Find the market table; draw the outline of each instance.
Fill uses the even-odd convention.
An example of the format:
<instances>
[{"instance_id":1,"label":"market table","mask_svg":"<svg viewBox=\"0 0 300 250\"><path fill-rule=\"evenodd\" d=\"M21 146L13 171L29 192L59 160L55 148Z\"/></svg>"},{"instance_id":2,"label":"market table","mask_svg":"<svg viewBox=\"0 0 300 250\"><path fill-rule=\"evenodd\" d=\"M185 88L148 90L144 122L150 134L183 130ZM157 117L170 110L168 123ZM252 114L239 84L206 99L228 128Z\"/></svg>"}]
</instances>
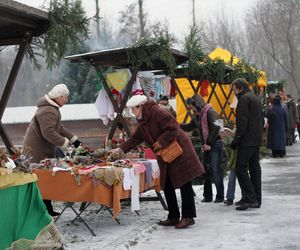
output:
<instances>
[{"instance_id":1,"label":"market table","mask_svg":"<svg viewBox=\"0 0 300 250\"><path fill-rule=\"evenodd\" d=\"M28 249L31 247L41 247L50 246L58 248L62 246L62 240L54 224L50 215L48 214L36 184L37 177L35 174L13 173L12 174L0 175L0 199L1 203L0 210L0 249Z\"/></svg>"},{"instance_id":2,"label":"market table","mask_svg":"<svg viewBox=\"0 0 300 250\"><path fill-rule=\"evenodd\" d=\"M131 194L131 190L125 191L121 182L112 186L101 184L94 186L90 177L82 175L81 178L80 185L75 181L75 177L68 172L56 172L54 176L50 170L45 170L35 169L34 171L38 177L37 183L43 198L51 200L69 202L95 202L110 208L114 210L112 211L114 219L120 212L121 208L120 200L130 198ZM140 173L140 193L144 192L150 189L153 189L158 192L160 191L160 185L159 178L152 179L152 187L147 187L146 178L146 173Z\"/></svg>"}]
</instances>

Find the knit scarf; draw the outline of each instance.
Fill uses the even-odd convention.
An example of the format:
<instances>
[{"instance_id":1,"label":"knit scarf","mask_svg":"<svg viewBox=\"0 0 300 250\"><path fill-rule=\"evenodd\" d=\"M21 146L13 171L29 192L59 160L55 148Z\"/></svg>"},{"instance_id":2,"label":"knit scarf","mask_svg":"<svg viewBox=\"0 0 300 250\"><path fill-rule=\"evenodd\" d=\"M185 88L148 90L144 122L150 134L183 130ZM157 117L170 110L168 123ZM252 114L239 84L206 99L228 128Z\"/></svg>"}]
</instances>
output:
<instances>
[{"instance_id":1,"label":"knit scarf","mask_svg":"<svg viewBox=\"0 0 300 250\"><path fill-rule=\"evenodd\" d=\"M200 120L200 124L202 132L203 139L205 144L208 137L209 133L209 128L208 124L207 115L208 111L213 107L209 103L205 105L198 114L199 114Z\"/></svg>"}]
</instances>

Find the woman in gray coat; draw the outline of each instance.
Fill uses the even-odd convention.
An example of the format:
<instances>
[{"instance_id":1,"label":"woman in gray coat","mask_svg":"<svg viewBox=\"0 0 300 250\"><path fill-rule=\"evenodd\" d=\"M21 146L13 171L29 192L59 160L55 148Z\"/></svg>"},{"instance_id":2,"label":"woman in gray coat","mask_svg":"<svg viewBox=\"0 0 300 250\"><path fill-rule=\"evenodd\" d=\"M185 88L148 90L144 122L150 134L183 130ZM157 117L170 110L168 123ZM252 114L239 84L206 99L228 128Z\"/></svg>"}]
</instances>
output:
<instances>
[{"instance_id":1,"label":"woman in gray coat","mask_svg":"<svg viewBox=\"0 0 300 250\"><path fill-rule=\"evenodd\" d=\"M26 131L23 146L23 148L29 148L32 156L31 163L37 163L46 158L56 158L56 148L66 148L69 143L73 143L76 148L82 143L79 141L77 136L68 131L62 124L61 119L61 115L59 109L61 107L68 101L69 91L65 84L58 84L47 94L39 99L37 105L37 110ZM55 216L59 214L54 211L50 200L43 200L46 206L50 215Z\"/></svg>"}]
</instances>

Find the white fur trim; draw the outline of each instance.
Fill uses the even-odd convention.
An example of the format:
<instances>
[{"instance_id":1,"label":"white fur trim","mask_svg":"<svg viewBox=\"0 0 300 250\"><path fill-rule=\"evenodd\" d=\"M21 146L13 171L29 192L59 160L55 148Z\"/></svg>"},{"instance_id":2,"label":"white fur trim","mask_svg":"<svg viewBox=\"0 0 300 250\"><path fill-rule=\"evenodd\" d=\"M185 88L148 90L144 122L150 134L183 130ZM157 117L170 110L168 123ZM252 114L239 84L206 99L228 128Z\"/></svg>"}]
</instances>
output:
<instances>
[{"instance_id":1,"label":"white fur trim","mask_svg":"<svg viewBox=\"0 0 300 250\"><path fill-rule=\"evenodd\" d=\"M60 106L55 102L47 95L45 95L45 98L50 105L60 108Z\"/></svg>"},{"instance_id":2,"label":"white fur trim","mask_svg":"<svg viewBox=\"0 0 300 250\"><path fill-rule=\"evenodd\" d=\"M75 134L70 140L70 142L71 144L75 142L75 141L79 139L78 138Z\"/></svg>"},{"instance_id":3,"label":"white fur trim","mask_svg":"<svg viewBox=\"0 0 300 250\"><path fill-rule=\"evenodd\" d=\"M65 138L65 141L64 144L59 148L66 149L69 143L69 139L67 138Z\"/></svg>"}]
</instances>

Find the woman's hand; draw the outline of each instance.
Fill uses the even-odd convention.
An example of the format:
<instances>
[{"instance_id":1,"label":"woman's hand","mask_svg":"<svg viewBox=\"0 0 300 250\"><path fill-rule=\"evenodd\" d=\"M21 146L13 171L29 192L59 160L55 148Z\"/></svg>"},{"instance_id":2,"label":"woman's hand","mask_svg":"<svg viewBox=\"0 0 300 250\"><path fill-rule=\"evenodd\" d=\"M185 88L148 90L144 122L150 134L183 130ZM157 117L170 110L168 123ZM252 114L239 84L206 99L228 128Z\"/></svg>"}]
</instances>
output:
<instances>
[{"instance_id":1,"label":"woman's hand","mask_svg":"<svg viewBox=\"0 0 300 250\"><path fill-rule=\"evenodd\" d=\"M206 144L205 143L202 147L202 150L205 151L210 151L211 150L211 146Z\"/></svg>"}]
</instances>

